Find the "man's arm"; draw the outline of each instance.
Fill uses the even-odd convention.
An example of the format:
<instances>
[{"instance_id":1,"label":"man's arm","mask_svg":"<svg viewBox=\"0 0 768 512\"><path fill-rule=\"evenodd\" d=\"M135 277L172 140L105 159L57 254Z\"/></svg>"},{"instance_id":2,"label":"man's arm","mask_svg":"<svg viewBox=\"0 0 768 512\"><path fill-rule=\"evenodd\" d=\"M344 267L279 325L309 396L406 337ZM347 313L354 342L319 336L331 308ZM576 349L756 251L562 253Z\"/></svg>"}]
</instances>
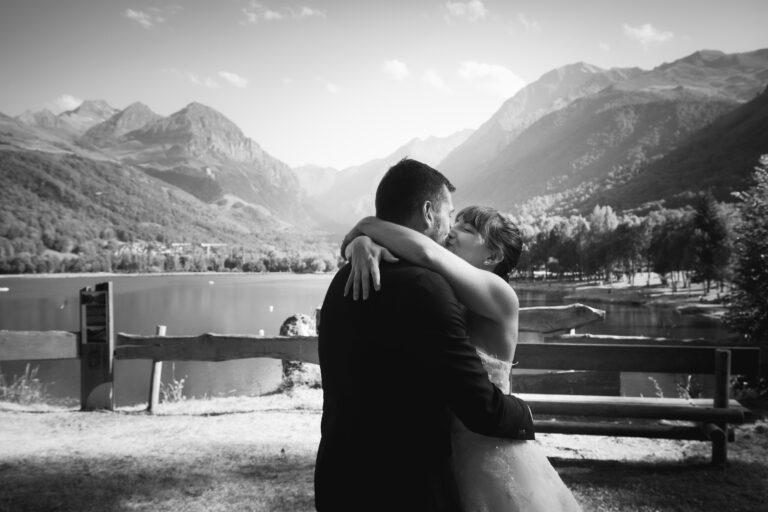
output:
<instances>
[{"instance_id":1,"label":"man's arm","mask_svg":"<svg viewBox=\"0 0 768 512\"><path fill-rule=\"evenodd\" d=\"M451 409L467 428L479 434L518 439L532 439L534 434L531 413L526 403L517 397L503 394L489 379L474 346L469 342L462 307L447 282L436 274L426 271L419 279L416 287L417 303L422 304L428 329L426 362L435 376L439 390Z\"/></svg>"}]
</instances>

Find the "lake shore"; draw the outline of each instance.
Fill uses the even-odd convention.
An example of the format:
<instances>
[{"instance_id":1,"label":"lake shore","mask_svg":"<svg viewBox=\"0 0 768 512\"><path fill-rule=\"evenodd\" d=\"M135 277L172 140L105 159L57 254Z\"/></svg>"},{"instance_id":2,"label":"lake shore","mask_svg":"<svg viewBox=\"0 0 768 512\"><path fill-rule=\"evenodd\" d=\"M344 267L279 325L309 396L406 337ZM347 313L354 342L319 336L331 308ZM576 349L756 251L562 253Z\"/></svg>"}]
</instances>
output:
<instances>
[{"instance_id":1,"label":"lake shore","mask_svg":"<svg viewBox=\"0 0 768 512\"><path fill-rule=\"evenodd\" d=\"M704 283L692 284L687 288L676 288L661 283L657 276L652 274L650 281L644 273L636 277L635 284L624 281L609 283L590 281L540 280L533 281L523 280L512 280L511 284L515 290L545 292L561 294L564 300L570 302L581 302L598 307L602 304L618 304L634 306L656 307L673 309L682 315L691 315L721 321L726 313L726 306L715 286L707 293Z\"/></svg>"},{"instance_id":2,"label":"lake shore","mask_svg":"<svg viewBox=\"0 0 768 512\"><path fill-rule=\"evenodd\" d=\"M36 510L95 511L99 510L232 511L309 512L314 510L312 481L319 430L322 396L320 391L298 388L293 393L162 403L156 415L147 415L141 407L128 407L113 411L87 412L43 405L23 406L0 401L0 480L0 510ZM625 512L725 510L758 511L764 506L763 497L768 495L768 423L763 419L736 428L736 439L729 447L729 465L723 469L710 466L710 444L705 442L551 434L539 434L536 439L564 481L573 491L584 511Z\"/></svg>"},{"instance_id":3,"label":"lake shore","mask_svg":"<svg viewBox=\"0 0 768 512\"><path fill-rule=\"evenodd\" d=\"M618 304L635 306L672 308L682 315L692 315L713 320L722 321L726 310L721 296L714 287L708 295L703 284L692 284L687 288L674 288L668 285L663 285L656 274L651 274L650 279L645 273L638 273L634 284L624 281L608 283L591 281L580 281L549 279L545 280L529 280L511 279L510 284L517 290L560 294L567 302L581 302L598 307L602 304ZM334 273L312 273L266 272L255 273L239 272L219 272L208 271L204 272L118 273L61 273L39 274L12 274L0 275L0 292L10 291L4 284L13 279L81 279L102 278L108 280L114 278L169 277L200 276L215 281L215 277L247 276L261 276L299 279L314 276L321 279L331 277Z\"/></svg>"}]
</instances>

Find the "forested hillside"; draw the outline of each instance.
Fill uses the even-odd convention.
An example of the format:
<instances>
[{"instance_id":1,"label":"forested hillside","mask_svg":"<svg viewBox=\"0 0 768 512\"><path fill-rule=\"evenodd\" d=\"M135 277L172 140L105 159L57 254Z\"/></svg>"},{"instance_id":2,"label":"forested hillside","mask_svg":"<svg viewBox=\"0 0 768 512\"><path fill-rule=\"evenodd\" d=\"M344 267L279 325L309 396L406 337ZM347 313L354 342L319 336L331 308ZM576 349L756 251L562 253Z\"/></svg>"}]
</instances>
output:
<instances>
[{"instance_id":1,"label":"forested hillside","mask_svg":"<svg viewBox=\"0 0 768 512\"><path fill-rule=\"evenodd\" d=\"M271 261L282 259L321 259L324 267L335 267L335 246L319 235L283 229L263 229L264 220L260 211L246 205L240 205L223 215L182 191L153 178L136 168L111 162L99 162L75 155L24 151L0 151L0 169L4 185L0 190L0 272L44 271L135 270L142 266L144 270L205 270L212 266L223 266L223 261L231 255L241 266L246 260L259 261L258 269L267 269ZM211 260L204 259L201 244L221 244ZM171 251L173 244L189 244L186 250Z\"/></svg>"}]
</instances>

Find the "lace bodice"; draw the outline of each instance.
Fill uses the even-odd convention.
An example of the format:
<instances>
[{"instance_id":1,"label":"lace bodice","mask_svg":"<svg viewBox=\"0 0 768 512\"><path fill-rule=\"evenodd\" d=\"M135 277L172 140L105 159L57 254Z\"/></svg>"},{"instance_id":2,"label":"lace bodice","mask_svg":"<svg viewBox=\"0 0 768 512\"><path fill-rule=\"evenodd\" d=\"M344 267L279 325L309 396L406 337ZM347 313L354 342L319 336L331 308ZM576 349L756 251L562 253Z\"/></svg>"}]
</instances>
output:
<instances>
[{"instance_id":1,"label":"lace bodice","mask_svg":"<svg viewBox=\"0 0 768 512\"><path fill-rule=\"evenodd\" d=\"M498 387L504 394L509 394L510 390L510 373L513 365L511 361L500 360L478 349L477 352L480 357L482 364L488 375L490 381Z\"/></svg>"}]
</instances>

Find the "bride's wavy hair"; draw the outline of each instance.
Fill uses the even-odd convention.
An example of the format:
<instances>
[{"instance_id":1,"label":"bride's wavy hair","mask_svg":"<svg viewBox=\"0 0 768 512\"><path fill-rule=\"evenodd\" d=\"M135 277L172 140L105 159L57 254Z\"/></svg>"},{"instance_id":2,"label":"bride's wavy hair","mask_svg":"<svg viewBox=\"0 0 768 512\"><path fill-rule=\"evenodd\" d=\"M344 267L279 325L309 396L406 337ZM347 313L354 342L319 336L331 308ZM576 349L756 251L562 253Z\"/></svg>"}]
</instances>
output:
<instances>
[{"instance_id":1,"label":"bride's wavy hair","mask_svg":"<svg viewBox=\"0 0 768 512\"><path fill-rule=\"evenodd\" d=\"M492 272L507 280L518 262L522 251L522 237L518 227L510 215L491 207L483 206L470 206L460 210L456 216L456 222L465 222L473 226L480 235L485 243L491 248L500 251L503 257L502 261L497 264Z\"/></svg>"}]
</instances>

